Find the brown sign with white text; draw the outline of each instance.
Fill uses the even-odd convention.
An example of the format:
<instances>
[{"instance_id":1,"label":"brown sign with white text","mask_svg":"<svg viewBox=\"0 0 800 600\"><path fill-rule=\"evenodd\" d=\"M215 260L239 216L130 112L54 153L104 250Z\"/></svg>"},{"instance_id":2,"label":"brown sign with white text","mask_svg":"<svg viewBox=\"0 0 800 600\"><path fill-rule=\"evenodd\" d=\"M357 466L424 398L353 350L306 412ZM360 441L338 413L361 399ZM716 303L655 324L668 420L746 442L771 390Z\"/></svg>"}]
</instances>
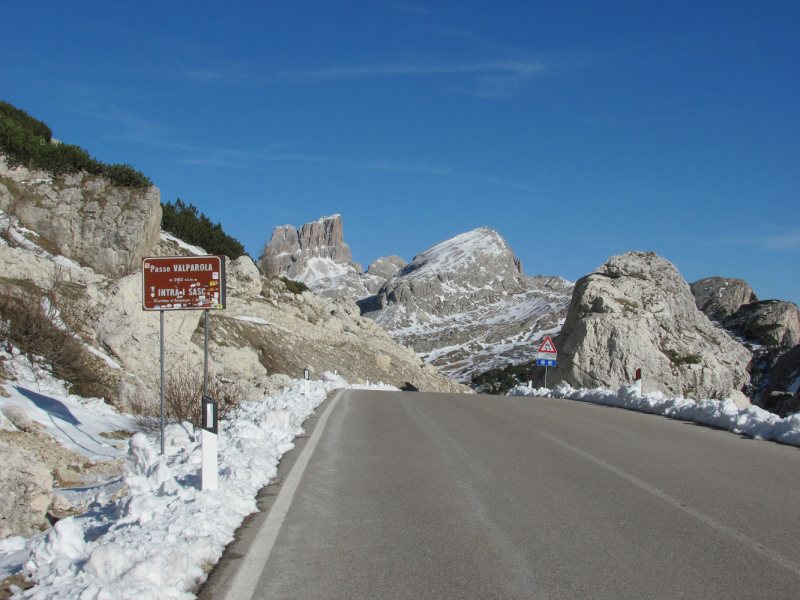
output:
<instances>
[{"instance_id":1,"label":"brown sign with white text","mask_svg":"<svg viewBox=\"0 0 800 600\"><path fill-rule=\"evenodd\" d=\"M143 280L143 310L148 311L175 310L194 310L225 309L225 256L208 255L206 256L150 257L143 258L142 264Z\"/></svg>"}]
</instances>

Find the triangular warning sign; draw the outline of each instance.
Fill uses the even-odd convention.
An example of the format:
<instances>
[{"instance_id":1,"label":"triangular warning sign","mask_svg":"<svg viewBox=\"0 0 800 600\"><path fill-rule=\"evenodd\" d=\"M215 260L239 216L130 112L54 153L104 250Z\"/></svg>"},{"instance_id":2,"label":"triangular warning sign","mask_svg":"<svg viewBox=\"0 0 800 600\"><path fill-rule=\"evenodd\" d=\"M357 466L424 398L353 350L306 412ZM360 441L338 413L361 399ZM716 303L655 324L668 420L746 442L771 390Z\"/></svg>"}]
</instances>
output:
<instances>
[{"instance_id":1,"label":"triangular warning sign","mask_svg":"<svg viewBox=\"0 0 800 600\"><path fill-rule=\"evenodd\" d=\"M543 353L551 353L555 354L557 351L551 338L547 336L542 344L539 348L538 352Z\"/></svg>"}]
</instances>

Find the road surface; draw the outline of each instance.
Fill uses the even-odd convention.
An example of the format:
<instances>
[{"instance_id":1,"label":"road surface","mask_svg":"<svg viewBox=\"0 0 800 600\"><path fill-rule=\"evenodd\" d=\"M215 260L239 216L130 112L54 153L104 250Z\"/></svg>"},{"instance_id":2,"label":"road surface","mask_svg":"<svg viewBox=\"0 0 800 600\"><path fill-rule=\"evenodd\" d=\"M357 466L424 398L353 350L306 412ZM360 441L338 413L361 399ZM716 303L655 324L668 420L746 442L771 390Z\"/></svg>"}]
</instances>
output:
<instances>
[{"instance_id":1,"label":"road surface","mask_svg":"<svg viewBox=\"0 0 800 600\"><path fill-rule=\"evenodd\" d=\"M325 402L306 426L309 436L282 460L279 483L263 489L259 502L263 512L253 516L239 532L199 598L308 599L585 598L632 599L659 598L800 598L800 449L755 440L705 426L621 409L559 399L341 390Z\"/></svg>"}]
</instances>

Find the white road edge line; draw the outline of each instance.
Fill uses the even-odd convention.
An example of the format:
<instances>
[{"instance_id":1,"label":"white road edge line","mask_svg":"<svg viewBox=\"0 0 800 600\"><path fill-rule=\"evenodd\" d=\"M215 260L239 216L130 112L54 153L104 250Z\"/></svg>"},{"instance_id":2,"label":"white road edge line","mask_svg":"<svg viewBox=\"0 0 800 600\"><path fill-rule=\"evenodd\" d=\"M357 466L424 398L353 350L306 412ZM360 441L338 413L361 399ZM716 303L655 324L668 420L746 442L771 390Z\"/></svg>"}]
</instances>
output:
<instances>
[{"instance_id":1,"label":"white road edge line","mask_svg":"<svg viewBox=\"0 0 800 600\"><path fill-rule=\"evenodd\" d=\"M229 589L224 596L225 600L250 600L262 573L291 504L295 492L324 429L327 421L344 390L339 388L334 394L330 404L315 428L307 443L283 484L274 503L259 530L248 553L244 557Z\"/></svg>"},{"instance_id":2,"label":"white road edge line","mask_svg":"<svg viewBox=\"0 0 800 600\"><path fill-rule=\"evenodd\" d=\"M686 505L676 498L638 478L606 462L601 459L554 436L544 432L520 420L488 408L482 407L486 410L520 424L544 437L554 443L572 452L622 478L639 488L655 496L668 504L723 534L732 538L753 551L771 560L790 571L800 576L800 565L784 555L765 546L735 529L716 520L702 512Z\"/></svg>"}]
</instances>

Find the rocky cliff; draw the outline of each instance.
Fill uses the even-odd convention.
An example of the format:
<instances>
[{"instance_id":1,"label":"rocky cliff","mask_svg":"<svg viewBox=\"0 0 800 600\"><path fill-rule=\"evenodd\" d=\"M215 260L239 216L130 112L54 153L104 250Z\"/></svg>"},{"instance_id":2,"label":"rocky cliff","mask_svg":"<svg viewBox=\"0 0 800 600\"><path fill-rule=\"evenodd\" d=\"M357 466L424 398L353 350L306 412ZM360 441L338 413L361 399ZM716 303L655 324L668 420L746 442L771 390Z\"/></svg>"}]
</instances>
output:
<instances>
[{"instance_id":1,"label":"rocky cliff","mask_svg":"<svg viewBox=\"0 0 800 600\"><path fill-rule=\"evenodd\" d=\"M534 343L546 334L558 331L565 315L573 284L559 277L529 277L522 272L521 264L501 236L490 228L481 228L449 239L421 253L384 283L375 295L359 301L362 313L390 332L393 338L414 348L430 364L461 381L468 381L473 373L511 362L525 362L535 353Z\"/></svg>"},{"instance_id":2,"label":"rocky cliff","mask_svg":"<svg viewBox=\"0 0 800 600\"><path fill-rule=\"evenodd\" d=\"M653 253L630 252L610 259L596 271L578 280L564 325L555 341L558 352L558 367L549 371L548 384L564 381L575 387L616 387L633 383L637 369L642 368L644 391L660 390L666 393L694 398L726 398L732 396L744 403L741 391L749 381L747 366L750 360L749 352L724 331L714 326L697 307L689 286L671 263Z\"/></svg>"},{"instance_id":3,"label":"rocky cliff","mask_svg":"<svg viewBox=\"0 0 800 600\"><path fill-rule=\"evenodd\" d=\"M140 268L141 260L158 240L161 218L160 192L154 185L145 190L114 186L106 179L82 173L55 177L44 172L32 172L22 167L10 169L6 166L5 157L0 154L0 209L28 230L25 234L33 239L33 243L50 254L62 256L105 275L119 276Z\"/></svg>"},{"instance_id":4,"label":"rocky cliff","mask_svg":"<svg viewBox=\"0 0 800 600\"><path fill-rule=\"evenodd\" d=\"M697 281L691 286L698 307L710 317L719 326L741 341L752 354L750 369L751 379L746 391L749 397L758 405L781 414L788 414L795 407L800 410L800 394L797 383L800 378L800 355L797 351L800 340L800 311L794 303L775 300L760 301L747 283L742 280L713 277Z\"/></svg>"},{"instance_id":5,"label":"rocky cliff","mask_svg":"<svg viewBox=\"0 0 800 600\"><path fill-rule=\"evenodd\" d=\"M353 262L350 247L344 242L342 216L335 214L304 225L298 231L293 225L277 226L257 263L266 276L285 276L298 281L309 281L326 277L336 277L350 271L362 273L361 266Z\"/></svg>"}]
</instances>

